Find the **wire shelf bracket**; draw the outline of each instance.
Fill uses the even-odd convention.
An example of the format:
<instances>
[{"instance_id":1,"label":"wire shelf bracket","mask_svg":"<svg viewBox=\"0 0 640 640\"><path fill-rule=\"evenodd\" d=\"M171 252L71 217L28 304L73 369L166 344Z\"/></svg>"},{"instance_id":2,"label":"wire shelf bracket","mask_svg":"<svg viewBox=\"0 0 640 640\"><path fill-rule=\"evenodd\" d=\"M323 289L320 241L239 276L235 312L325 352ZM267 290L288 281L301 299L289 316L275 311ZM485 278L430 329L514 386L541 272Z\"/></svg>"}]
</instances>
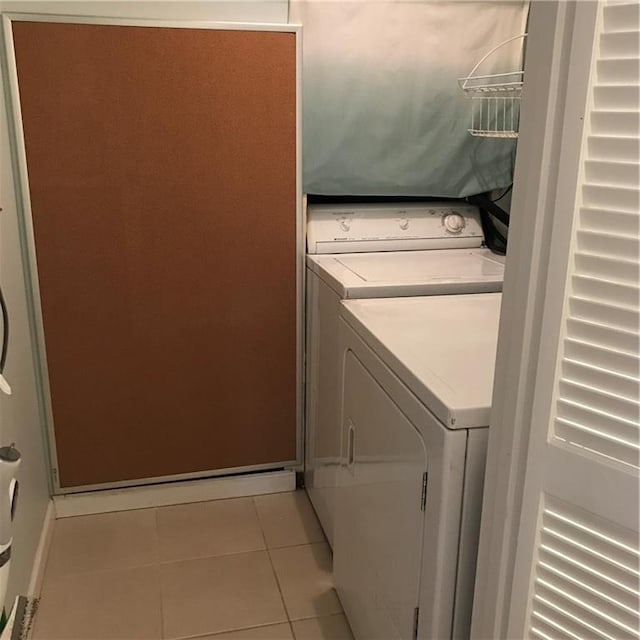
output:
<instances>
[{"instance_id":1,"label":"wire shelf bracket","mask_svg":"<svg viewBox=\"0 0 640 640\"><path fill-rule=\"evenodd\" d=\"M471 101L471 124L468 130L471 135L480 137L503 138L517 138L518 134L521 94L524 81L524 70L485 75L475 75L477 70L488 58L502 47L514 41L527 38L525 33L507 39L493 48L478 62L467 76L457 79L460 88Z\"/></svg>"}]
</instances>

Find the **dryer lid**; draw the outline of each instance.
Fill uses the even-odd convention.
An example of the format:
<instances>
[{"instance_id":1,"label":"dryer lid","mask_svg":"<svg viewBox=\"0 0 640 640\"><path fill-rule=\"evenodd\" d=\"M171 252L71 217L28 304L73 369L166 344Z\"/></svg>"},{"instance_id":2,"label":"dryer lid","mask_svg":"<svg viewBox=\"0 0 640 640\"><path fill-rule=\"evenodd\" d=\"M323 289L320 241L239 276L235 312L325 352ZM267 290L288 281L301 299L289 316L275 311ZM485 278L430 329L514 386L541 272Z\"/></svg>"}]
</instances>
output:
<instances>
[{"instance_id":1,"label":"dryer lid","mask_svg":"<svg viewBox=\"0 0 640 640\"><path fill-rule=\"evenodd\" d=\"M449 428L483 427L489 425L501 298L501 293L357 300L342 302L342 317L370 347L432 412Z\"/></svg>"}]
</instances>

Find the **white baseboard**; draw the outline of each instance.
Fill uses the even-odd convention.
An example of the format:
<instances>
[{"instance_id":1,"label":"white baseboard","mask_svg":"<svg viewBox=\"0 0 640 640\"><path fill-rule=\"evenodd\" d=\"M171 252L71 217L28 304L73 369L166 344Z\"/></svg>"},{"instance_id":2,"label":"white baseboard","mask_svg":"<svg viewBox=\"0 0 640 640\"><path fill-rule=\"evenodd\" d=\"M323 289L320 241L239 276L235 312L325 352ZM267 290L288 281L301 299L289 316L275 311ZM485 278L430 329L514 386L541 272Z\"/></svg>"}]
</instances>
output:
<instances>
[{"instance_id":1,"label":"white baseboard","mask_svg":"<svg viewBox=\"0 0 640 640\"><path fill-rule=\"evenodd\" d=\"M46 510L39 541L35 556L29 584L28 589L28 593L29 597L38 597L40 593L45 569L52 537L56 513L54 501L50 499Z\"/></svg>"},{"instance_id":2,"label":"white baseboard","mask_svg":"<svg viewBox=\"0 0 640 640\"><path fill-rule=\"evenodd\" d=\"M171 505L282 492L296 490L295 471L277 471L218 478L196 480L120 489L93 491L89 492L54 496L56 518L63 518L84 515Z\"/></svg>"}]
</instances>

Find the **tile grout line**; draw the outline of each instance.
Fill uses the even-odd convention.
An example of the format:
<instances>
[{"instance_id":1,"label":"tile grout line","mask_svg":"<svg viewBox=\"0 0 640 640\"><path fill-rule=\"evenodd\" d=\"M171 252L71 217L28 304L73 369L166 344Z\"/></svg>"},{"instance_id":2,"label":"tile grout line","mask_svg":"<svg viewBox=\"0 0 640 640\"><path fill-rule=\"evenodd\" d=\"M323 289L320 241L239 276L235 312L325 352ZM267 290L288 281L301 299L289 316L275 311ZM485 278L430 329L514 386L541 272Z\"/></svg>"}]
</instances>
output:
<instances>
[{"instance_id":1,"label":"tile grout line","mask_svg":"<svg viewBox=\"0 0 640 640\"><path fill-rule=\"evenodd\" d=\"M76 576L83 576L95 574L104 574L122 571L132 571L138 569L143 569L158 566L159 562L155 561L141 564L128 565L96 569L86 569L75 571L68 573L62 573L49 578L49 582L57 582L61 580Z\"/></svg>"},{"instance_id":2,"label":"tile grout line","mask_svg":"<svg viewBox=\"0 0 640 640\"><path fill-rule=\"evenodd\" d=\"M278 575L274 565L272 555L271 557L270 549L267 548L267 553L272 571L276 581L277 586L281 599L286 617L286 621L292 629L291 618L284 596Z\"/></svg>"},{"instance_id":3,"label":"tile grout line","mask_svg":"<svg viewBox=\"0 0 640 640\"><path fill-rule=\"evenodd\" d=\"M266 551L266 547L251 549L247 549L240 551L235 551L220 553L216 553L208 555L202 555L180 558L169 560L161 560L157 563L161 566L185 562L190 562L194 561L228 557L250 553L256 553Z\"/></svg>"},{"instance_id":4,"label":"tile grout line","mask_svg":"<svg viewBox=\"0 0 640 640\"><path fill-rule=\"evenodd\" d=\"M230 634L234 634L238 632L249 631L260 629L264 629L275 626L287 625L288 621L283 622L272 622L246 627L237 628L220 631L212 634L209 631L202 634L186 636L181 636L177 638L167 639L165 640L200 640L203 638L212 638L214 639L219 636Z\"/></svg>"},{"instance_id":5,"label":"tile grout line","mask_svg":"<svg viewBox=\"0 0 640 640\"><path fill-rule=\"evenodd\" d=\"M209 555L187 557L168 560L159 559L158 561L121 567L84 570L66 574L62 574L54 578L93 573L104 573L114 571L149 567L158 565L162 567L167 565L188 562L218 558L223 558L250 553L257 553L270 550L277 551L292 549L302 547L326 544L324 541L319 541L274 547L268 547L265 540L265 546L260 548L220 553Z\"/></svg>"},{"instance_id":6,"label":"tile grout line","mask_svg":"<svg viewBox=\"0 0 640 640\"><path fill-rule=\"evenodd\" d=\"M275 578L276 583L283 607L286 616L286 620L291 628L290 615L285 601L280 582L271 554L264 530L255 499L253 496L252 501L260 527L261 533L264 541L265 547L274 578Z\"/></svg>"},{"instance_id":7,"label":"tile grout line","mask_svg":"<svg viewBox=\"0 0 640 640\"><path fill-rule=\"evenodd\" d=\"M164 616L164 602L163 591L162 568L161 559L160 540L158 520L158 508L154 508L154 518L155 528L154 526L157 557L157 561L156 565L158 568L159 588L160 600L160 626L161 638L165 639Z\"/></svg>"},{"instance_id":8,"label":"tile grout line","mask_svg":"<svg viewBox=\"0 0 640 640\"><path fill-rule=\"evenodd\" d=\"M294 622L324 618L335 616L345 616L342 607L340 612L336 612L292 619L287 607L278 575L273 562L272 551L277 551L301 547L308 547L320 544L326 545L329 549L330 553L332 553L324 532L322 532L322 540L312 541L290 545L285 545L271 548L267 543L266 537L259 514L256 502L254 496L254 505L265 543L265 547L268 554L276 581L287 616L287 621L289 625L293 639L297 638L294 628ZM317 520L317 516L313 510L313 515Z\"/></svg>"},{"instance_id":9,"label":"tile grout line","mask_svg":"<svg viewBox=\"0 0 640 640\"><path fill-rule=\"evenodd\" d=\"M317 615L307 615L300 617L292 619L292 622L298 622L318 619L329 618L344 615L344 610L339 612L325 613L321 613Z\"/></svg>"},{"instance_id":10,"label":"tile grout line","mask_svg":"<svg viewBox=\"0 0 640 640\"><path fill-rule=\"evenodd\" d=\"M325 618L339 617L345 616L342 612L302 618L294 620L288 620L285 622L272 622L246 627L236 628L213 633L213 634L206 632L202 634L179 637L171 640L199 640L203 638L215 638L220 636L243 631L262 629L275 626L288 625L291 631L294 640L296 640L295 633L293 627L293 622L302 622L312 620L317 620Z\"/></svg>"}]
</instances>

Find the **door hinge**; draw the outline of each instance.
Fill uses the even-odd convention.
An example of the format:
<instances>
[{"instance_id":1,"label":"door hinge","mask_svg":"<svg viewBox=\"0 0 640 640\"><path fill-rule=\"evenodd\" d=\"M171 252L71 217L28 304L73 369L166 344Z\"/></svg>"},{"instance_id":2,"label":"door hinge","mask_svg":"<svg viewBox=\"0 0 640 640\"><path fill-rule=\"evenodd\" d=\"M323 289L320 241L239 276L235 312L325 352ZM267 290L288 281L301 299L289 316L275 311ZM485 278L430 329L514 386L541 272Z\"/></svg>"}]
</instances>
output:
<instances>
[{"instance_id":1,"label":"door hinge","mask_svg":"<svg viewBox=\"0 0 640 640\"><path fill-rule=\"evenodd\" d=\"M57 468L53 467L51 471L52 473L52 477L54 485L54 487L58 488L57 487L58 481L58 472Z\"/></svg>"},{"instance_id":2,"label":"door hinge","mask_svg":"<svg viewBox=\"0 0 640 640\"><path fill-rule=\"evenodd\" d=\"M419 607L416 607L414 610L413 629L412 634L412 638L413 640L417 640L418 634L419 612Z\"/></svg>"},{"instance_id":3,"label":"door hinge","mask_svg":"<svg viewBox=\"0 0 640 640\"><path fill-rule=\"evenodd\" d=\"M426 507L427 491L427 484L428 474L426 471L423 475L422 483L421 502L421 511L425 511Z\"/></svg>"}]
</instances>

